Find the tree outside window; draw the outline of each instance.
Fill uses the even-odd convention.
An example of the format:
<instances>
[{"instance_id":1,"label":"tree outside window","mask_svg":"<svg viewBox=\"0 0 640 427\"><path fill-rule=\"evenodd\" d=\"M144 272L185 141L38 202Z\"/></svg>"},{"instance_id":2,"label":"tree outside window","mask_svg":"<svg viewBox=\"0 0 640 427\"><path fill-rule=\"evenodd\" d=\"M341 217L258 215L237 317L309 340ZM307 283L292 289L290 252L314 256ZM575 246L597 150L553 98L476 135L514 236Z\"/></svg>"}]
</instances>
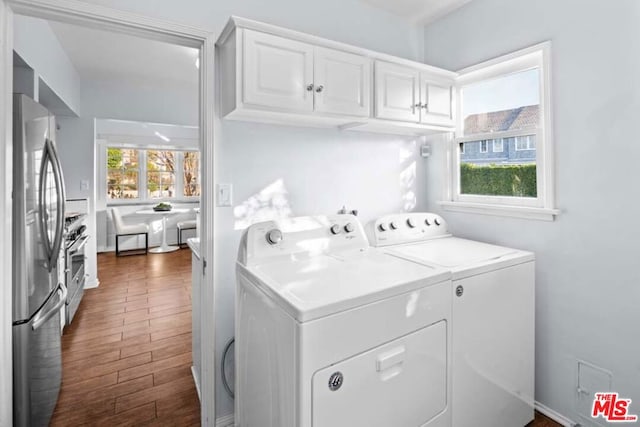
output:
<instances>
[{"instance_id":1,"label":"tree outside window","mask_svg":"<svg viewBox=\"0 0 640 427\"><path fill-rule=\"evenodd\" d=\"M139 184L139 155L138 150L121 148L107 148L107 197L111 199L137 199L139 196L138 188Z\"/></svg>"},{"instance_id":2,"label":"tree outside window","mask_svg":"<svg viewBox=\"0 0 640 427\"><path fill-rule=\"evenodd\" d=\"M171 198L175 197L175 151L163 151L149 150L147 153L147 196L152 199L163 198Z\"/></svg>"},{"instance_id":3,"label":"tree outside window","mask_svg":"<svg viewBox=\"0 0 640 427\"><path fill-rule=\"evenodd\" d=\"M186 197L193 197L200 196L200 185L199 181L200 169L200 165L199 152L183 152L183 195Z\"/></svg>"}]
</instances>

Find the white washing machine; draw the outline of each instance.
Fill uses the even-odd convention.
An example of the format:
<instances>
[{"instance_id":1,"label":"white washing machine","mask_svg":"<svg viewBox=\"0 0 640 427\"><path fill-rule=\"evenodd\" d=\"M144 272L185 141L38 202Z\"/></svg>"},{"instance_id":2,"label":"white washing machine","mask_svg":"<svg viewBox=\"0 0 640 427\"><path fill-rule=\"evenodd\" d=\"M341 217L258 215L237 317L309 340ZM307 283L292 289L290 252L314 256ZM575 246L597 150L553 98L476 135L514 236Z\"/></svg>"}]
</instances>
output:
<instances>
[{"instance_id":1,"label":"white washing machine","mask_svg":"<svg viewBox=\"0 0 640 427\"><path fill-rule=\"evenodd\" d=\"M444 269L406 260L369 246L365 233L357 218L351 215L334 215L265 222L251 226L245 231L240 245L237 266L236 337L236 425L243 427L367 427L414 426L447 427L451 425L450 398L450 357L451 273Z\"/></svg>"},{"instance_id":2,"label":"white washing machine","mask_svg":"<svg viewBox=\"0 0 640 427\"><path fill-rule=\"evenodd\" d=\"M429 213L406 213L386 216L367 226L371 244L391 254L439 268L449 269L452 273L452 338L453 350L452 373L453 382L452 415L452 427L517 427L525 425L534 419L534 317L535 303L534 280L534 253L454 237L448 232L446 222L440 216Z\"/></svg>"}]
</instances>

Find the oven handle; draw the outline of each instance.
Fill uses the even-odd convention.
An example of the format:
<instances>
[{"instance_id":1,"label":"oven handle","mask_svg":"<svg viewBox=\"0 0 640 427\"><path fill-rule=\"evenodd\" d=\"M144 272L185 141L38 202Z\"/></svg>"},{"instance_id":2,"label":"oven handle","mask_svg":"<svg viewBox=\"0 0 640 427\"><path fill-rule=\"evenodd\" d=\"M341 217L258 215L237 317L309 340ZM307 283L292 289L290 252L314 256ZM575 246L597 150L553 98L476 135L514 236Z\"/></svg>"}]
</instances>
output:
<instances>
[{"instance_id":1,"label":"oven handle","mask_svg":"<svg viewBox=\"0 0 640 427\"><path fill-rule=\"evenodd\" d=\"M86 236L81 237L78 242L73 245L68 251L68 256L72 256L74 255L82 249L87 242L90 236L86 235Z\"/></svg>"}]
</instances>

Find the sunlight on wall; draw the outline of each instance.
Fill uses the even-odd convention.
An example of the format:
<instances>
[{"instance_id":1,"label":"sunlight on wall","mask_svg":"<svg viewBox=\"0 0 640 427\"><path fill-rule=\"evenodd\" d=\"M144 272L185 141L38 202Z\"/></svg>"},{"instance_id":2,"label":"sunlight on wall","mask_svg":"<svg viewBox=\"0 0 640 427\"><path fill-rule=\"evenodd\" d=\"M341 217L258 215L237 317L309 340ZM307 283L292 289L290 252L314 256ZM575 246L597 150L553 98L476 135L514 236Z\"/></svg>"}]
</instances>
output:
<instances>
[{"instance_id":1,"label":"sunlight on wall","mask_svg":"<svg viewBox=\"0 0 640 427\"><path fill-rule=\"evenodd\" d=\"M252 224L259 222L287 218L292 216L292 211L287 198L287 190L282 179L278 179L234 208L234 213L235 221L234 226L235 230L245 229Z\"/></svg>"},{"instance_id":2,"label":"sunlight on wall","mask_svg":"<svg viewBox=\"0 0 640 427\"><path fill-rule=\"evenodd\" d=\"M417 141L413 140L399 149L399 160L401 167L400 178L400 182L403 205L403 209L405 212L412 211L417 206L416 185L416 162L415 158L417 147Z\"/></svg>"}]
</instances>

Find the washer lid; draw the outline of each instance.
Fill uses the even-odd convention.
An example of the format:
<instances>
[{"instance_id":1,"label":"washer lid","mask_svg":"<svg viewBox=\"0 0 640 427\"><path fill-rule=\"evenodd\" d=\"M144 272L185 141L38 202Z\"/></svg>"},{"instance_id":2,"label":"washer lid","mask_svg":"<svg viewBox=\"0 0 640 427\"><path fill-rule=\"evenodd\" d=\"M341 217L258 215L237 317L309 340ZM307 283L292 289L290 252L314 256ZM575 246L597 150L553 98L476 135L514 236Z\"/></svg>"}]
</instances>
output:
<instances>
[{"instance_id":1,"label":"washer lid","mask_svg":"<svg viewBox=\"0 0 640 427\"><path fill-rule=\"evenodd\" d=\"M390 248L389 252L411 259L450 269L454 274L454 278L458 278L464 272L466 276L529 260L533 260L534 256L532 253L475 241L453 237L450 237Z\"/></svg>"},{"instance_id":2,"label":"washer lid","mask_svg":"<svg viewBox=\"0 0 640 427\"><path fill-rule=\"evenodd\" d=\"M294 257L247 268L238 263L239 272L246 270L260 281L256 284L271 296L295 318L302 322L311 320L373 302L450 279L451 273L445 270L402 259L374 248L369 248L356 251L328 254L298 259Z\"/></svg>"}]
</instances>

